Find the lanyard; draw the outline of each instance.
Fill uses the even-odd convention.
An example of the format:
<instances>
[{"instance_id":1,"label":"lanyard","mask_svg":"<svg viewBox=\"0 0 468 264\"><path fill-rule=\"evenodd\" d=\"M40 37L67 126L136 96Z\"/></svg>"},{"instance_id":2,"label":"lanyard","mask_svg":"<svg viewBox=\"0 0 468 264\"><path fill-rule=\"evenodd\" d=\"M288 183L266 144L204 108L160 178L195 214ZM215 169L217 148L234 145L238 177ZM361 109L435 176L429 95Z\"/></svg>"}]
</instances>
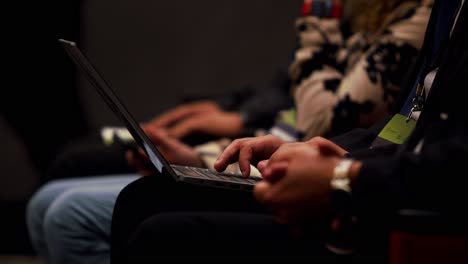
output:
<instances>
[{"instance_id":1,"label":"lanyard","mask_svg":"<svg viewBox=\"0 0 468 264\"><path fill-rule=\"evenodd\" d=\"M411 102L412 107L406 119L407 122L409 122L415 112L419 112L423 110L425 101L424 91L425 89L424 82L423 80L419 82L418 83L416 89L416 93Z\"/></svg>"},{"instance_id":2,"label":"lanyard","mask_svg":"<svg viewBox=\"0 0 468 264\"><path fill-rule=\"evenodd\" d=\"M435 38L433 39L432 52L432 61L431 65L421 72L420 78L416 88L416 92L414 96L411 100L411 108L406 120L409 121L413 115L414 112L422 111L424 107L425 99L424 91L425 93L424 80L426 75L436 68L435 66L439 65L441 58L442 52L446 46L451 34L447 34L453 27L454 22L458 12L462 6L463 1L455 1L451 0L444 3L441 7L438 15L437 22L434 34Z\"/></svg>"}]
</instances>

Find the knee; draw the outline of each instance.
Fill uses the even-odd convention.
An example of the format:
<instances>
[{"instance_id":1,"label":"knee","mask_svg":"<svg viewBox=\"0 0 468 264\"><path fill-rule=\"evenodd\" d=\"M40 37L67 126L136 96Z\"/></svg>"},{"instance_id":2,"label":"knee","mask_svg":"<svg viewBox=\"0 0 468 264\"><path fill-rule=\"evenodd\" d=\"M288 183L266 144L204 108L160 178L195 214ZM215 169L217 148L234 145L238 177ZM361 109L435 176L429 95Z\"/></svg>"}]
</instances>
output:
<instances>
[{"instance_id":1,"label":"knee","mask_svg":"<svg viewBox=\"0 0 468 264\"><path fill-rule=\"evenodd\" d=\"M53 240L65 242L71 242L77 238L83 241L87 240L92 241L96 241L109 236L110 230L110 224L112 216L112 211L115 201L114 194L107 193L99 188L75 188L65 192L56 199L49 207L44 218L44 230L46 238L51 241Z\"/></svg>"},{"instance_id":2,"label":"knee","mask_svg":"<svg viewBox=\"0 0 468 264\"><path fill-rule=\"evenodd\" d=\"M26 222L28 226L28 227L31 231L36 229L36 227L42 225L42 221L41 217L39 217L41 211L45 212L45 211L48 206L48 205L42 196L43 196L40 189L39 191L35 193L31 199L29 201L26 208Z\"/></svg>"},{"instance_id":3,"label":"knee","mask_svg":"<svg viewBox=\"0 0 468 264\"><path fill-rule=\"evenodd\" d=\"M26 212L26 222L29 230L34 233L35 230L42 228L43 224L44 217L48 209L53 202L57 195L54 190L54 183L48 184L39 189L32 197L29 201L27 205Z\"/></svg>"},{"instance_id":4,"label":"knee","mask_svg":"<svg viewBox=\"0 0 468 264\"><path fill-rule=\"evenodd\" d=\"M56 239L63 240L67 237L74 237L75 235L79 235L81 228L86 228L86 219L83 217L85 208L83 206L86 201L84 193L71 190L65 192L56 199L49 207L44 217L43 224L44 232L47 240L52 240Z\"/></svg>"},{"instance_id":5,"label":"knee","mask_svg":"<svg viewBox=\"0 0 468 264\"><path fill-rule=\"evenodd\" d=\"M108 259L109 246L107 241L109 236L108 232L101 232L102 226L97 223L95 212L95 205L99 202L93 195L84 189L70 189L61 194L49 207L44 218L44 239L50 251L50 255L51 263L67 263L79 259L84 263L99 263L94 259L100 259L101 264L106 262L101 259ZM108 225L107 221L102 225Z\"/></svg>"}]
</instances>

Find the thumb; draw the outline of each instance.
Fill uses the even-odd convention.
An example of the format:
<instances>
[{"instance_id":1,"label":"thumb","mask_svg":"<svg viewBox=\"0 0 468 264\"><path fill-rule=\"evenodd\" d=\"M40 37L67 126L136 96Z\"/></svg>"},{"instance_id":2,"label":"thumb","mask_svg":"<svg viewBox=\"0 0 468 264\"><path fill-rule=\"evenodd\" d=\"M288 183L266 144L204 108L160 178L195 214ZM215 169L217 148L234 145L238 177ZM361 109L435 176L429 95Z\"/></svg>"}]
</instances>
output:
<instances>
[{"instance_id":1,"label":"thumb","mask_svg":"<svg viewBox=\"0 0 468 264\"><path fill-rule=\"evenodd\" d=\"M262 172L263 179L269 182L275 182L277 181L286 175L288 169L289 163L290 162L284 161L280 161L282 162L277 162L273 164L268 164L267 166Z\"/></svg>"},{"instance_id":2,"label":"thumb","mask_svg":"<svg viewBox=\"0 0 468 264\"><path fill-rule=\"evenodd\" d=\"M268 165L269 160L262 160L264 161L260 161L257 165L257 168L262 174L264 171Z\"/></svg>"}]
</instances>

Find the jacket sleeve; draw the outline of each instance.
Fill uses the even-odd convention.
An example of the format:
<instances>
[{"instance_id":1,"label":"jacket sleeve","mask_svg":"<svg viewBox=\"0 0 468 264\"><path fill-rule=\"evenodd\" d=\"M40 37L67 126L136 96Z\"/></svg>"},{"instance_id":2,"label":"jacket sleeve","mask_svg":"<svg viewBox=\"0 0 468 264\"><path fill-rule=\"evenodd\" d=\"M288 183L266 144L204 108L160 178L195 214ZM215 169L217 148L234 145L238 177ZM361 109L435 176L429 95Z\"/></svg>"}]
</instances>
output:
<instances>
[{"instance_id":1,"label":"jacket sleeve","mask_svg":"<svg viewBox=\"0 0 468 264\"><path fill-rule=\"evenodd\" d=\"M377 136L379 134L390 119L386 118L379 122L378 122L371 127L366 129L362 128L357 128L352 130L348 132L332 138L331 139L333 142L349 152L356 152L367 151Z\"/></svg>"},{"instance_id":2,"label":"jacket sleeve","mask_svg":"<svg viewBox=\"0 0 468 264\"><path fill-rule=\"evenodd\" d=\"M430 14L430 5L418 5L408 9L397 17L382 31L382 35L375 40L371 41L363 34L355 34L346 40L346 46L334 51L333 45L326 45L317 53L311 56L311 50L316 48L306 47L298 51L296 56L297 64L292 70L295 103L297 108L297 129L305 134L307 139L314 136L325 135L335 136L357 127L367 127L388 115L390 106L394 103L403 81L401 77L406 73L414 62L422 45L426 27Z\"/></svg>"},{"instance_id":3,"label":"jacket sleeve","mask_svg":"<svg viewBox=\"0 0 468 264\"><path fill-rule=\"evenodd\" d=\"M425 144L420 153L412 151L401 151L394 155L375 155L362 160L363 164L353 190L355 201L360 212L367 213L382 210L390 212L406 208L443 212L458 212L466 207L466 189L468 185L468 179L466 171L466 164L468 156L468 128L462 124L450 127L443 140L432 143Z\"/></svg>"}]
</instances>

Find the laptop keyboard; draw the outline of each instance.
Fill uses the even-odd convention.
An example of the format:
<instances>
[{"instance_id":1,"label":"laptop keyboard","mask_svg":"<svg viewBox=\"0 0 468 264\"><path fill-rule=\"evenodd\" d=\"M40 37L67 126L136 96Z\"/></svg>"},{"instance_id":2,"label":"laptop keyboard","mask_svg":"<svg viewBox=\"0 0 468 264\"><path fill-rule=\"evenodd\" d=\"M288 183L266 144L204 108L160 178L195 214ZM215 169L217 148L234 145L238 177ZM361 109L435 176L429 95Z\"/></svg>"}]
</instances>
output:
<instances>
[{"instance_id":1,"label":"laptop keyboard","mask_svg":"<svg viewBox=\"0 0 468 264\"><path fill-rule=\"evenodd\" d=\"M203 168L191 167L183 166L171 165L176 171L183 175L210 180L219 181L223 181L228 182L254 184L261 180L261 177L255 176L250 177L245 179L241 174L227 173L224 172L222 173Z\"/></svg>"}]
</instances>

